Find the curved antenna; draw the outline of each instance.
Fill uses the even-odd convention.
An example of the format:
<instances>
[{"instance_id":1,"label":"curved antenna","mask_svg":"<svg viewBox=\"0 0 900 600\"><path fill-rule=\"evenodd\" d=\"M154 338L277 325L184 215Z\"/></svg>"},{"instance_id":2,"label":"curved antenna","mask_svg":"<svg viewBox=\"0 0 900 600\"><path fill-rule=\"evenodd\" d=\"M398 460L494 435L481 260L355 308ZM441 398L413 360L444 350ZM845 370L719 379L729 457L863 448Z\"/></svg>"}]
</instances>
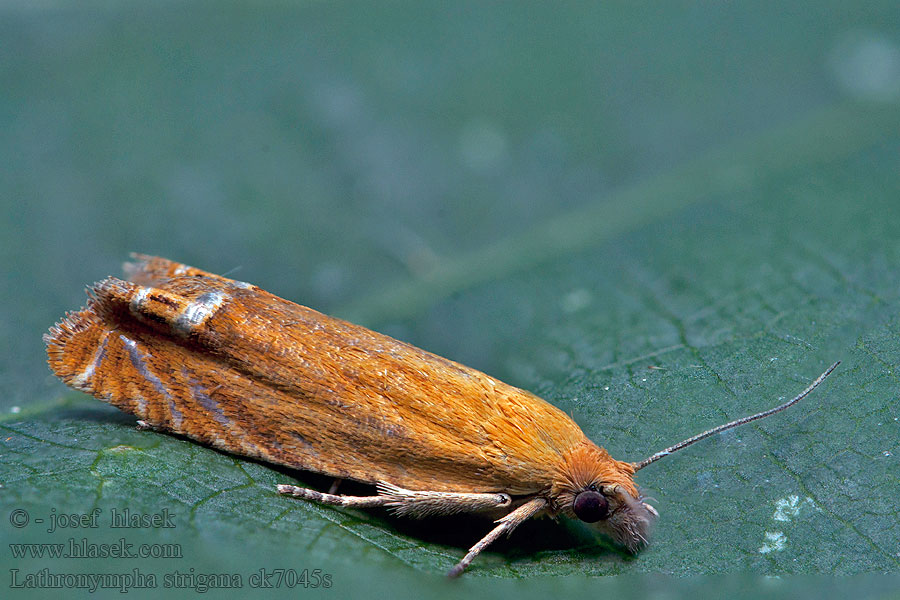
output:
<instances>
[{"instance_id":1,"label":"curved antenna","mask_svg":"<svg viewBox=\"0 0 900 600\"><path fill-rule=\"evenodd\" d=\"M663 457L675 452L722 431L728 430L753 421L764 418L784 410L804 398L818 386L841 362L837 361L818 377L803 391L793 399L781 405L756 414L738 419L711 429L682 441L661 451L656 453L637 463L633 463L634 470L637 471L649 465Z\"/></svg>"}]
</instances>

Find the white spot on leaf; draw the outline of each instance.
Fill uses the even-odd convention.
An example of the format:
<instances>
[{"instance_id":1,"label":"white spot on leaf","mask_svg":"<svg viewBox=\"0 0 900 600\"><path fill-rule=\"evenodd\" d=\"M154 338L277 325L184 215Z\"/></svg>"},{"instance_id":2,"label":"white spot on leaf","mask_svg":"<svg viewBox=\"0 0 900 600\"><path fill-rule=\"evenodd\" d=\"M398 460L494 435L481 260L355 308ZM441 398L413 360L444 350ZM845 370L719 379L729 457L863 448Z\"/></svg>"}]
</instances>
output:
<instances>
[{"instance_id":1,"label":"white spot on leaf","mask_svg":"<svg viewBox=\"0 0 900 600\"><path fill-rule=\"evenodd\" d=\"M758 552L762 554L773 552L773 551L778 552L782 551L786 547L787 539L783 532L778 531L772 532L765 532L765 541L759 549Z\"/></svg>"},{"instance_id":2,"label":"white spot on leaf","mask_svg":"<svg viewBox=\"0 0 900 600\"><path fill-rule=\"evenodd\" d=\"M812 499L807 497L802 500L796 495L790 495L790 496L780 499L775 502L775 510L773 516L773 520L777 521L786 522L790 521L795 517L799 516L802 507L805 506L815 507L814 503Z\"/></svg>"}]
</instances>

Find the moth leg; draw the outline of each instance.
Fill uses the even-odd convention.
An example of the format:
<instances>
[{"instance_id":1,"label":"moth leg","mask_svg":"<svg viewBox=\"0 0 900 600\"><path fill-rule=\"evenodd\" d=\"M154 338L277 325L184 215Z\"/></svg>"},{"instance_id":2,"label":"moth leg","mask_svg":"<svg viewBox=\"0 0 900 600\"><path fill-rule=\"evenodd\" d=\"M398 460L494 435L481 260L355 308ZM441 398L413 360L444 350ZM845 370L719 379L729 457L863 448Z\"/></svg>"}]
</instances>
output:
<instances>
[{"instance_id":1,"label":"moth leg","mask_svg":"<svg viewBox=\"0 0 900 600\"><path fill-rule=\"evenodd\" d=\"M534 516L546 507L547 501L543 498L537 497L530 500L497 521L498 525L472 547L459 563L448 572L447 576L452 578L460 575L478 554L504 534L508 534L523 522Z\"/></svg>"},{"instance_id":2,"label":"moth leg","mask_svg":"<svg viewBox=\"0 0 900 600\"><path fill-rule=\"evenodd\" d=\"M333 482L329 489L327 493L330 494L335 494L343 480L339 478L336 478Z\"/></svg>"},{"instance_id":3,"label":"moth leg","mask_svg":"<svg viewBox=\"0 0 900 600\"><path fill-rule=\"evenodd\" d=\"M375 496L350 496L322 493L311 489L290 485L281 484L277 486L278 493L330 505L363 508L385 506L390 500L386 497L377 495Z\"/></svg>"},{"instance_id":4,"label":"moth leg","mask_svg":"<svg viewBox=\"0 0 900 600\"><path fill-rule=\"evenodd\" d=\"M492 509L510 507L512 500L508 494L498 492L492 493L480 493L417 491L405 489L385 482L379 482L377 486L380 497L388 498L387 507L394 514L416 518L431 516L473 512Z\"/></svg>"},{"instance_id":5,"label":"moth leg","mask_svg":"<svg viewBox=\"0 0 900 600\"><path fill-rule=\"evenodd\" d=\"M325 494L311 489L288 485L277 485L279 493L331 505L353 507L386 507L397 515L417 518L436 515L445 515L508 507L511 503L511 497L504 493L462 493L408 490L388 483L381 482L377 485L379 494L374 496L352 496Z\"/></svg>"}]
</instances>

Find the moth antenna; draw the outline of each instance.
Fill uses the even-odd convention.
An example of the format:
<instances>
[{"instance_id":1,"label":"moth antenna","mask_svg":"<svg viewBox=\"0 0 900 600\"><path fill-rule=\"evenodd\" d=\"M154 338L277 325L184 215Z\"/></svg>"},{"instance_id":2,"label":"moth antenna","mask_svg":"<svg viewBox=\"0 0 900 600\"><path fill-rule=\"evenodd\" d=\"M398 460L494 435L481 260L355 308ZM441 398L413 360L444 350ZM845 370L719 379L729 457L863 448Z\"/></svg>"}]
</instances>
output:
<instances>
[{"instance_id":1,"label":"moth antenna","mask_svg":"<svg viewBox=\"0 0 900 600\"><path fill-rule=\"evenodd\" d=\"M814 390L841 362L837 361L818 377L803 391L791 400L781 405L753 415L745 417L723 424L691 437L652 455L637 463L633 463L634 470L637 471L664 457L722 431L728 430L753 421L761 419L784 410L801 400Z\"/></svg>"}]
</instances>

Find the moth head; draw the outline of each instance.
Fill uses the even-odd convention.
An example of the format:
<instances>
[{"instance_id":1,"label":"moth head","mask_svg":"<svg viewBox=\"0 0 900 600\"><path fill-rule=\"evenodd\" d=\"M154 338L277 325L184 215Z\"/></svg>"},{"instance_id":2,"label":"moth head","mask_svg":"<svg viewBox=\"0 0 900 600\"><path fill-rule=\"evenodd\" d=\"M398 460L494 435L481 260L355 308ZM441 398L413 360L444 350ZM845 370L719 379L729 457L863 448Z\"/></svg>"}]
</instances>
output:
<instances>
[{"instance_id":1,"label":"moth head","mask_svg":"<svg viewBox=\"0 0 900 600\"><path fill-rule=\"evenodd\" d=\"M647 545L653 525L658 515L657 511L640 496L634 497L621 486L591 486L575 495L571 510L576 517L598 531L608 536L631 552L636 552Z\"/></svg>"},{"instance_id":2,"label":"moth head","mask_svg":"<svg viewBox=\"0 0 900 600\"><path fill-rule=\"evenodd\" d=\"M583 444L567 455L564 466L552 492L558 512L587 523L594 529L606 535L632 552L636 552L648 543L652 527L658 514L652 506L646 503L633 482L633 464L615 460L604 450L592 444Z\"/></svg>"}]
</instances>

